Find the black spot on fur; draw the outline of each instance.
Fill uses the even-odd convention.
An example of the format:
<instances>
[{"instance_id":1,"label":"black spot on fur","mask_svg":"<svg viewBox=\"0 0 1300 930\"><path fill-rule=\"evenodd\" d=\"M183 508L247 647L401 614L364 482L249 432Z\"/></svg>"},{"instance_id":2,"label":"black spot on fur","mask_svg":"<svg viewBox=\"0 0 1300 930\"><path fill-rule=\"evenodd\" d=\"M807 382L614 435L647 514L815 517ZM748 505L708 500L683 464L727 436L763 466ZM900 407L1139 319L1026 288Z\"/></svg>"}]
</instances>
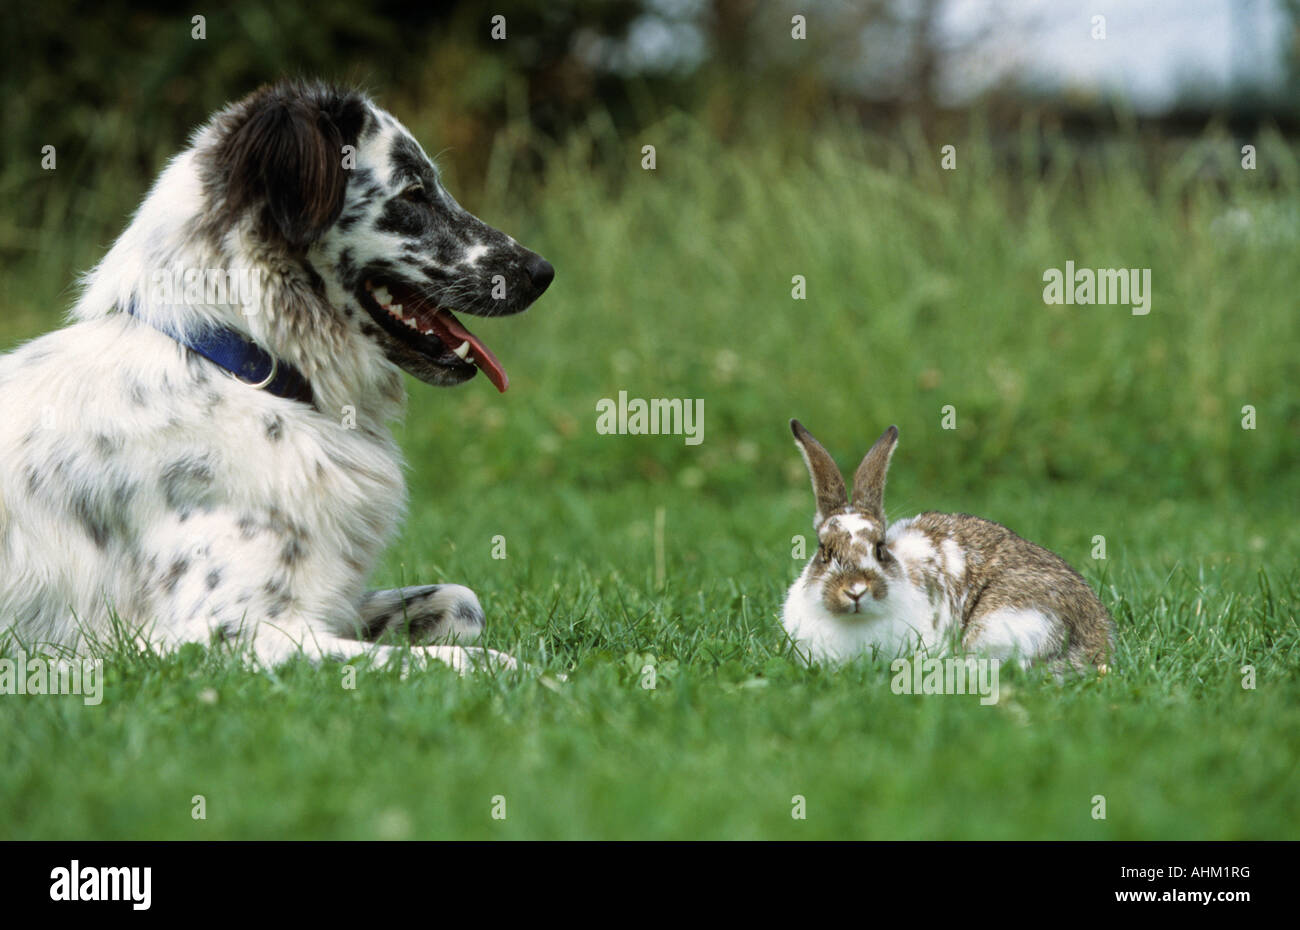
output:
<instances>
[{"instance_id":1,"label":"black spot on fur","mask_svg":"<svg viewBox=\"0 0 1300 930\"><path fill-rule=\"evenodd\" d=\"M361 634L364 639L371 640L378 638L386 631L393 619L392 612L385 611L369 617L365 618L362 625Z\"/></svg>"},{"instance_id":2,"label":"black spot on fur","mask_svg":"<svg viewBox=\"0 0 1300 930\"><path fill-rule=\"evenodd\" d=\"M124 480L115 485L111 493L111 501L114 508L120 511L125 511L130 505L135 495L137 487L134 483Z\"/></svg>"},{"instance_id":3,"label":"black spot on fur","mask_svg":"<svg viewBox=\"0 0 1300 930\"><path fill-rule=\"evenodd\" d=\"M102 514L88 495L78 493L70 503L70 509L97 547L103 550L107 546L110 536L110 529Z\"/></svg>"},{"instance_id":4,"label":"black spot on fur","mask_svg":"<svg viewBox=\"0 0 1300 930\"><path fill-rule=\"evenodd\" d=\"M423 182L431 192L436 179L430 163L415 141L404 135L397 135L391 142L388 157L393 176L403 178L410 182Z\"/></svg>"},{"instance_id":5,"label":"black spot on fur","mask_svg":"<svg viewBox=\"0 0 1300 930\"><path fill-rule=\"evenodd\" d=\"M324 298L326 289L324 280L314 267L308 262L304 260L302 264L308 276L309 284L314 294L319 297Z\"/></svg>"},{"instance_id":6,"label":"black spot on fur","mask_svg":"<svg viewBox=\"0 0 1300 930\"><path fill-rule=\"evenodd\" d=\"M174 593L175 589L184 575L188 572L190 565L187 559L181 557L174 560L161 580L160 589L167 594Z\"/></svg>"},{"instance_id":7,"label":"black spot on fur","mask_svg":"<svg viewBox=\"0 0 1300 930\"><path fill-rule=\"evenodd\" d=\"M395 197L387 203L376 221L375 226L378 231L411 237L420 236L425 232L430 222L431 217L427 208Z\"/></svg>"},{"instance_id":8,"label":"black spot on fur","mask_svg":"<svg viewBox=\"0 0 1300 930\"><path fill-rule=\"evenodd\" d=\"M445 257L447 261L458 260L465 255L464 241L449 230L439 230L433 238L432 249L434 254ZM494 264L500 264L499 257L489 253L489 259Z\"/></svg>"},{"instance_id":9,"label":"black spot on fur","mask_svg":"<svg viewBox=\"0 0 1300 930\"><path fill-rule=\"evenodd\" d=\"M266 525L271 532L280 535L297 532L299 531L290 520L283 509L273 506L268 511Z\"/></svg>"},{"instance_id":10,"label":"black spot on fur","mask_svg":"<svg viewBox=\"0 0 1300 930\"><path fill-rule=\"evenodd\" d=\"M276 618L286 611L291 606L292 598L286 593L282 593L267 607L267 616L271 618Z\"/></svg>"},{"instance_id":11,"label":"black spot on fur","mask_svg":"<svg viewBox=\"0 0 1300 930\"><path fill-rule=\"evenodd\" d=\"M96 433L93 438L93 442L97 451L104 457L108 457L121 450L123 446L123 440L117 436L111 436L101 433Z\"/></svg>"},{"instance_id":12,"label":"black spot on fur","mask_svg":"<svg viewBox=\"0 0 1300 930\"><path fill-rule=\"evenodd\" d=\"M344 248L340 253L335 264L335 272L345 288L351 290L355 288L359 282L359 271L353 259L350 249Z\"/></svg>"},{"instance_id":13,"label":"black spot on fur","mask_svg":"<svg viewBox=\"0 0 1300 930\"><path fill-rule=\"evenodd\" d=\"M284 423L283 418L277 414L265 420L265 429L267 437L273 442L278 442L283 438L284 430Z\"/></svg>"},{"instance_id":14,"label":"black spot on fur","mask_svg":"<svg viewBox=\"0 0 1300 930\"><path fill-rule=\"evenodd\" d=\"M112 481L111 487L105 494L97 495L78 486L68 500L69 509L98 548L105 549L112 539L129 539L131 535L129 521L130 510L137 489L135 484L123 478Z\"/></svg>"},{"instance_id":15,"label":"black spot on fur","mask_svg":"<svg viewBox=\"0 0 1300 930\"><path fill-rule=\"evenodd\" d=\"M211 591L218 587L221 582L222 575L220 570L214 569L207 574L205 581L207 590Z\"/></svg>"},{"instance_id":16,"label":"black spot on fur","mask_svg":"<svg viewBox=\"0 0 1300 930\"><path fill-rule=\"evenodd\" d=\"M466 624L472 626L482 625L484 622L484 616L481 610L467 602L463 601L457 604L455 611L457 619Z\"/></svg>"},{"instance_id":17,"label":"black spot on fur","mask_svg":"<svg viewBox=\"0 0 1300 930\"><path fill-rule=\"evenodd\" d=\"M188 457L173 461L164 467L160 480L164 498L171 509L179 511L204 500L214 480L214 476L211 466L201 458Z\"/></svg>"},{"instance_id":18,"label":"black spot on fur","mask_svg":"<svg viewBox=\"0 0 1300 930\"><path fill-rule=\"evenodd\" d=\"M280 561L287 567L293 567L300 561L305 554L305 548L302 544L299 537L295 535L286 540L281 550Z\"/></svg>"}]
</instances>

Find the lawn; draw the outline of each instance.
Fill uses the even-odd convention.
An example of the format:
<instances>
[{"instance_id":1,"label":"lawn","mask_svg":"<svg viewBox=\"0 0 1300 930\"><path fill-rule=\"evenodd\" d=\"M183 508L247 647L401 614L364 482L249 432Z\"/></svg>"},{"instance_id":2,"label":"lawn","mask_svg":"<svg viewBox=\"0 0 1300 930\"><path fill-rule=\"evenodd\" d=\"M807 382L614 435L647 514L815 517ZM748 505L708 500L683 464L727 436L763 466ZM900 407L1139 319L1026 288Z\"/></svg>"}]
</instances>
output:
<instances>
[{"instance_id":1,"label":"lawn","mask_svg":"<svg viewBox=\"0 0 1300 930\"><path fill-rule=\"evenodd\" d=\"M1175 153L1119 143L1082 154L1030 131L1012 140L957 142L957 170L941 171L937 147L841 129L774 146L748 134L724 148L682 116L630 139L597 127L560 148L502 146L480 186L449 185L466 206L547 256L559 271L551 291L525 316L474 325L511 372L511 391L500 397L483 378L451 391L411 382L408 417L395 429L410 462L411 516L374 577L376 587L447 579L474 586L489 613L485 645L511 651L549 673L543 678L359 669L298 663L261 675L198 645L169 656L107 655L104 703L86 707L79 698L0 698L0 838L961 838L1300 839L1300 525L1300 366L1298 152L1279 138L1260 139L1261 169L1242 171L1233 139L1209 136ZM1064 682L1003 668L1000 697L894 695L887 665L865 661L837 671L805 667L787 646L778 623L783 592L800 569L795 536L811 537L812 496L785 422L794 415L811 428L848 471L888 423L901 428L886 504L892 518L936 508L981 513L1062 554L1093 584L1117 620L1118 650L1108 675ZM9 260L0 281L0 347L56 326L76 273L99 257L148 182L90 173L49 197L45 221L29 230L0 215ZM1081 268L1151 268L1151 310L1043 303L1043 273L1071 261ZM704 440L597 432L597 402L628 396L704 400ZM657 170L641 170L641 145L657 145ZM10 169L0 182L11 193L33 182ZM437 133L398 111L433 151Z\"/></svg>"}]
</instances>

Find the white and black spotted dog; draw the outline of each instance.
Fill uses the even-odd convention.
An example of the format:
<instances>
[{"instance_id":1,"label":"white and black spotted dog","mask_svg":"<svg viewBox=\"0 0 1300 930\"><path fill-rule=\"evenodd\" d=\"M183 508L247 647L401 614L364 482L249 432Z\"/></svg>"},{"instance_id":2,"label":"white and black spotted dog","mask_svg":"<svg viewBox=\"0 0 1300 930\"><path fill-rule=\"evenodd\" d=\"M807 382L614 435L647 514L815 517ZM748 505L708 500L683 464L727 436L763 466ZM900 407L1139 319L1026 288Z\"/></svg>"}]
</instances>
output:
<instances>
[{"instance_id":1,"label":"white and black spotted dog","mask_svg":"<svg viewBox=\"0 0 1300 930\"><path fill-rule=\"evenodd\" d=\"M547 288L555 273L548 262L467 212L443 189L431 160L401 123L357 91L288 81L265 88L217 113L163 172L125 231L88 278L69 324L0 358L0 641L84 653L123 627L155 648L226 639L268 667L297 654L342 658L406 648L372 643L390 632L410 635L415 653L466 669L482 663L516 664L504 654L458 644L477 638L485 617L473 591L453 584L367 592L364 583L404 512L402 459L387 424L401 413L405 400L401 369L434 386L461 384L481 370L503 392L508 381L499 361L450 312L492 317L522 312Z\"/></svg>"}]
</instances>

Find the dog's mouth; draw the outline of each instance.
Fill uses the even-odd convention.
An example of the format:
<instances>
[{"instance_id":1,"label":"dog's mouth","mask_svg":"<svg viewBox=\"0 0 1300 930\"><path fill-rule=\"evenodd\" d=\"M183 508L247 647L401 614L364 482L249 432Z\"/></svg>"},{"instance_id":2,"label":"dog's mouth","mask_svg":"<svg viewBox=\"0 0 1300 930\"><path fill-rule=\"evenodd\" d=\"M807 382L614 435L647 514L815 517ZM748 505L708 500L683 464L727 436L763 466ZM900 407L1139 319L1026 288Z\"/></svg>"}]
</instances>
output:
<instances>
[{"instance_id":1,"label":"dog's mouth","mask_svg":"<svg viewBox=\"0 0 1300 930\"><path fill-rule=\"evenodd\" d=\"M448 371L454 381L466 380L480 369L499 391L505 393L509 383L508 376L497 358L480 339L463 326L450 311L430 302L410 286L391 280L367 279L364 284L366 309L387 332L418 351L426 360Z\"/></svg>"}]
</instances>

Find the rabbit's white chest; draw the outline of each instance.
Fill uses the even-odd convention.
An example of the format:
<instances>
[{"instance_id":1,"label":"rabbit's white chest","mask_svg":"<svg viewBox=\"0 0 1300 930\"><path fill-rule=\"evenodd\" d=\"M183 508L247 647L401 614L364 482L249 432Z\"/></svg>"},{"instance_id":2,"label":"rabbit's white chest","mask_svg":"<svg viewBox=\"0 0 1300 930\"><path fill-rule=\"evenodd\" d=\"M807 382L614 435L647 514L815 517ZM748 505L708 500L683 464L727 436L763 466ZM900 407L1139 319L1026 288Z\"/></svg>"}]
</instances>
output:
<instances>
[{"instance_id":1,"label":"rabbit's white chest","mask_svg":"<svg viewBox=\"0 0 1300 930\"><path fill-rule=\"evenodd\" d=\"M812 661L834 663L848 661L860 655L891 659L921 651L931 655L940 655L949 642L952 619L942 607L938 612L916 592L919 602L904 610L894 610L884 616L856 615L831 615L819 601L808 599L805 579L801 577L790 589L783 611L783 625L800 652L808 655ZM894 599L894 607L903 606Z\"/></svg>"}]
</instances>

